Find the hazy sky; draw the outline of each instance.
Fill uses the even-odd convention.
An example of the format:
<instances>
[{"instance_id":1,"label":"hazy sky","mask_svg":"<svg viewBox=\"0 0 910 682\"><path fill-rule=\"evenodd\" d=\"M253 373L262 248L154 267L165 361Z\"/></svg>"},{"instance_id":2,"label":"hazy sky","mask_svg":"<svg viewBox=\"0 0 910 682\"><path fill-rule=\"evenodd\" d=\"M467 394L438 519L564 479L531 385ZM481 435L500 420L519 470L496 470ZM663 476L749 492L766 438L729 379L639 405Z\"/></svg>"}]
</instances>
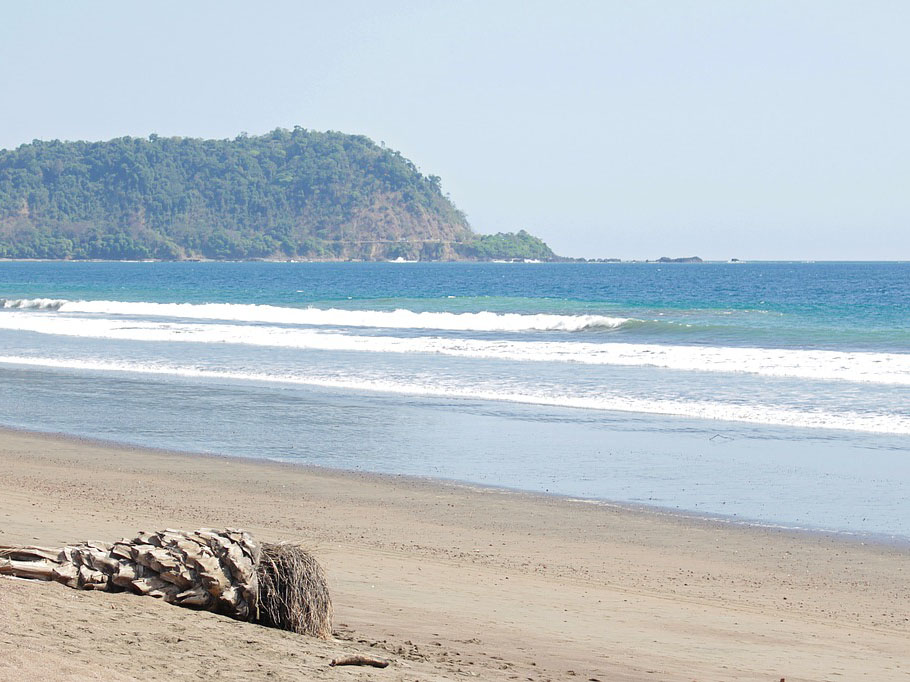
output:
<instances>
[{"instance_id":1,"label":"hazy sky","mask_svg":"<svg viewBox=\"0 0 910 682\"><path fill-rule=\"evenodd\" d=\"M635 258L697 254L707 258L910 259L910 2L762 0L583 2L440 1L296 2L4 2L0 31L0 148L37 139L99 139L151 133L222 138L292 126L365 134L400 151L426 173L440 174L445 189L479 232L530 230L563 255Z\"/></svg>"}]
</instances>

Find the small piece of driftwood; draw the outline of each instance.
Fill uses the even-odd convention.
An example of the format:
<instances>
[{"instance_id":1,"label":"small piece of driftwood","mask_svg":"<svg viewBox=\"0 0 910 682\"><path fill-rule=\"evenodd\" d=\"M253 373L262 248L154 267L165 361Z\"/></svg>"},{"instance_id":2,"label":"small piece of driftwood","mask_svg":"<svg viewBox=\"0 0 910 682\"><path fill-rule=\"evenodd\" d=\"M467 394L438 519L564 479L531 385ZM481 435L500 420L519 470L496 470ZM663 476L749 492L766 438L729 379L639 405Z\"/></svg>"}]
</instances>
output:
<instances>
[{"instance_id":1,"label":"small piece of driftwood","mask_svg":"<svg viewBox=\"0 0 910 682\"><path fill-rule=\"evenodd\" d=\"M361 666L370 666L378 668L384 668L389 665L389 661L383 659L375 658L359 655L352 655L339 658L333 659L329 665L333 667L338 666L354 665Z\"/></svg>"}]
</instances>

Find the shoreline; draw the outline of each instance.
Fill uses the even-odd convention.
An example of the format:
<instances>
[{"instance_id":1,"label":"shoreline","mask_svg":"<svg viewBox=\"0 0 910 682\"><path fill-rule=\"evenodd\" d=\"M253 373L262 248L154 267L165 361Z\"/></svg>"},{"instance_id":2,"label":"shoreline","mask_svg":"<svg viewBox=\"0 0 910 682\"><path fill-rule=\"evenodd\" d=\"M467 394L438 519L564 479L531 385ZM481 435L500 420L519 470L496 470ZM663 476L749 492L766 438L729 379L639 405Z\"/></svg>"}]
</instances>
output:
<instances>
[{"instance_id":1,"label":"shoreline","mask_svg":"<svg viewBox=\"0 0 910 682\"><path fill-rule=\"evenodd\" d=\"M405 482L410 485L419 485L521 496L532 499L561 501L568 504L584 504L618 510L623 512L676 520L685 524L704 524L719 529L728 528L751 529L788 534L797 539L802 536L828 538L838 541L904 549L910 549L910 537L880 533L793 526L766 520L734 517L658 505L639 504L602 498L589 498L563 493L530 490L463 480L406 474L338 468L306 463L264 458L260 459L220 453L150 447L126 442L59 432L21 428L0 424L0 441L5 432L31 437L77 442L92 447L109 449L114 452L124 450L146 451L177 458L197 457L220 461L257 464L302 470L317 475L363 478L373 478L382 483Z\"/></svg>"},{"instance_id":2,"label":"shoreline","mask_svg":"<svg viewBox=\"0 0 910 682\"><path fill-rule=\"evenodd\" d=\"M443 483L416 478L329 470L288 463L172 452L0 428L0 544L56 545L83 540L112 541L143 529L243 526L262 541L305 541L326 568L336 608L336 641L325 643L127 595L75 591L56 585L0 578L0 611L12 615L0 624L0 677L55 670L54 679L85 679L117 667L113 679L168 679L186 670L187 660L208 662L207 672L229 679L316 679L449 680L472 676L483 679L714 680L760 680L905 679L910 666L906 549L809 533L734 526L546 495ZM360 650L394 661L384 672L328 668L332 656Z\"/></svg>"}]
</instances>

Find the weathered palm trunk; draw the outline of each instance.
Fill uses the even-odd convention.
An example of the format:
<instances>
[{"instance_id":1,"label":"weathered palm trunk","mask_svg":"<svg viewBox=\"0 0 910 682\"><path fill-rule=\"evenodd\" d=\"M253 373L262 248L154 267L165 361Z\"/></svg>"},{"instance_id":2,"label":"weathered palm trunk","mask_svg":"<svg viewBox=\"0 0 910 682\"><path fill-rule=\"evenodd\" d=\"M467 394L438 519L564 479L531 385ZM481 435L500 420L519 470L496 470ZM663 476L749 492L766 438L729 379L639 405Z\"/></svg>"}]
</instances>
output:
<instances>
[{"instance_id":1,"label":"weathered palm trunk","mask_svg":"<svg viewBox=\"0 0 910 682\"><path fill-rule=\"evenodd\" d=\"M54 549L38 547L0 547L0 573L21 577L56 581L77 589L116 591L128 590L138 594L156 597L173 604L220 613L240 620L251 621L325 638L331 635L332 606L322 569L312 556L297 546L286 544L260 545L247 533L238 529L182 531L168 529L154 533L141 533L131 540L122 540L113 544L85 543Z\"/></svg>"}]
</instances>

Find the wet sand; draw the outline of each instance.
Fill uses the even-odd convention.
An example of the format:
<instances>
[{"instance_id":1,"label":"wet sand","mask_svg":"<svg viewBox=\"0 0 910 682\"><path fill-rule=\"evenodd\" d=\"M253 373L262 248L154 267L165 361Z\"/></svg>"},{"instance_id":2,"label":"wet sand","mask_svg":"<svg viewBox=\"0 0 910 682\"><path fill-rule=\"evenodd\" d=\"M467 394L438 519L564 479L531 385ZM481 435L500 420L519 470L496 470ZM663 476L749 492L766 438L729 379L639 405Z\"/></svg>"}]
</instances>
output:
<instances>
[{"instance_id":1,"label":"wet sand","mask_svg":"<svg viewBox=\"0 0 910 682\"><path fill-rule=\"evenodd\" d=\"M397 477L338 472L264 462L163 452L11 431L0 431L0 544L59 544L82 540L115 540L143 529L242 526L264 540L298 540L312 548L328 572L336 608L336 640L327 643L129 595L79 592L58 585L0 578L0 679L229 679L323 679L430 680L434 679L551 680L903 680L910 680L910 553L909 548L827 535L738 526L604 504ZM387 669L329 668L331 657L365 651L393 660Z\"/></svg>"}]
</instances>

